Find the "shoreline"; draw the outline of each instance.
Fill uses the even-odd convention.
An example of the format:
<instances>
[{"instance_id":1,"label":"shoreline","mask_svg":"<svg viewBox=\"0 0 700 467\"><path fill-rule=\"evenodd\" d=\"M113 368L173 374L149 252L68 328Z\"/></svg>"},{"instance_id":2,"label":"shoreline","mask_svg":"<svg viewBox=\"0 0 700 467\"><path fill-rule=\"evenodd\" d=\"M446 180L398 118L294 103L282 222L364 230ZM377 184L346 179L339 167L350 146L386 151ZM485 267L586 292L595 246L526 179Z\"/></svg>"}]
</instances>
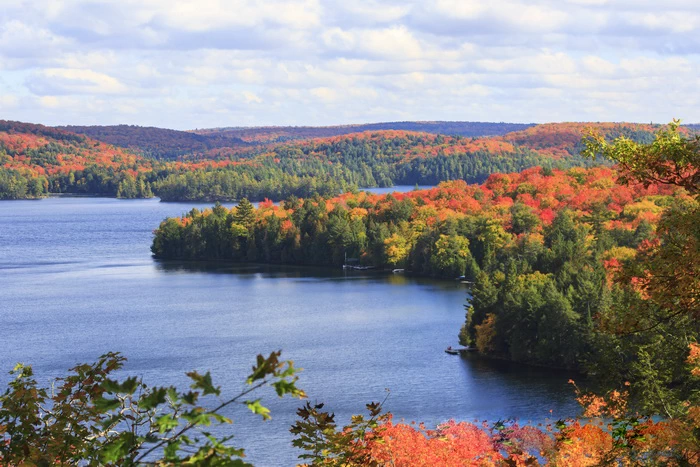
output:
<instances>
[{"instance_id":1,"label":"shoreline","mask_svg":"<svg viewBox=\"0 0 700 467\"><path fill-rule=\"evenodd\" d=\"M152 254L151 259L164 263L170 262L175 263L179 262L181 263L194 264L198 263L203 265L210 264L227 264L231 266L266 266L281 267L304 268L317 268L326 270L341 271L352 271L362 273L389 275L393 275L416 278L429 279L447 283L454 283L466 285L457 278L449 278L445 277L424 275L410 271L406 271L401 273L394 273L394 268L373 267L366 269L343 268L342 266L333 266L321 264L271 263L259 262L236 261L228 259L201 259L179 258L166 258L157 256ZM470 287L465 287L466 291Z\"/></svg>"},{"instance_id":2,"label":"shoreline","mask_svg":"<svg viewBox=\"0 0 700 467\"><path fill-rule=\"evenodd\" d=\"M148 198L120 198L114 195L95 193L47 193L38 197L29 197L13 199L4 199L0 198L0 201L19 201L38 200L50 198L103 198L125 200L141 200L157 198L161 203L236 203L241 200L233 198L223 198L183 199L163 199L155 195ZM400 187L407 187L411 185L400 184L389 187L361 187L356 191L367 191L375 189L388 189ZM262 199L248 198L249 202L258 203L271 198L263 197ZM438 185L421 185L418 190L427 190ZM405 191L395 190L380 194L399 193L404 193ZM287 198L278 200L271 200L275 203L281 203ZM337 196L343 192L332 196Z\"/></svg>"}]
</instances>

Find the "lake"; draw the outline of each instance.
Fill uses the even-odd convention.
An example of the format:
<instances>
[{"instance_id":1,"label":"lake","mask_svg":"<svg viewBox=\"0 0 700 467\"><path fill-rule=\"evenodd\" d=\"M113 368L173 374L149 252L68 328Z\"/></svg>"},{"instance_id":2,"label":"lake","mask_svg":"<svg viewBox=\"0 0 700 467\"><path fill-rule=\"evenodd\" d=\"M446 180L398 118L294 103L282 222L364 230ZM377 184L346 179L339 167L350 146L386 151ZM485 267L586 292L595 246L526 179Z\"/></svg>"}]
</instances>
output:
<instances>
[{"instance_id":1,"label":"lake","mask_svg":"<svg viewBox=\"0 0 700 467\"><path fill-rule=\"evenodd\" d=\"M366 403L385 399L387 389L391 390L385 406L398 419L425 421L429 426L448 420L495 420L514 417L524 421L571 416L579 413L566 374L484 360L475 355L451 356L443 352L448 345L454 345L465 314L466 289L460 283L411 278L396 275L309 268L158 262L149 256L152 231L164 217L179 215L203 204L97 198L48 198L40 201L0 201L0 384L7 385L8 372L17 361L32 364L41 384L77 363L90 362L106 351L119 351L129 358L124 373L141 375L149 384L185 386L184 372L194 369L213 372L214 382L223 386L225 395L239 391L256 354L282 349L284 357L304 369L299 383L313 402L322 401L344 423L352 413L362 413ZM268 394L264 396L274 420L264 423L239 408L232 412L237 445L247 448L248 460L260 466L294 465L298 453L291 446L288 428L294 421L298 400L278 399Z\"/></svg>"}]
</instances>

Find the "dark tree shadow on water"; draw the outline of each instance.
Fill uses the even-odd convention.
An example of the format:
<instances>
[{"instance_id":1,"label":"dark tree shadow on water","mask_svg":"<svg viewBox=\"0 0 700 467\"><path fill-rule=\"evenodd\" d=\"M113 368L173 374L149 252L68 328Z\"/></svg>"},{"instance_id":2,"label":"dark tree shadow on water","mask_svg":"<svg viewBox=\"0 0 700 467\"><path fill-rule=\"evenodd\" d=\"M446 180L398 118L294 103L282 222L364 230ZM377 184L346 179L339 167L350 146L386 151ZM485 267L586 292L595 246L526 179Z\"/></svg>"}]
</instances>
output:
<instances>
[{"instance_id":1,"label":"dark tree shadow on water","mask_svg":"<svg viewBox=\"0 0 700 467\"><path fill-rule=\"evenodd\" d=\"M381 282L389 285L402 286L409 284L415 284L442 289L464 288L466 294L467 289L453 281L399 274L394 274L389 270L371 270L359 271L328 267L255 263L241 263L225 261L202 261L162 260L153 258L155 266L159 272L170 274L202 273L215 274L232 274L240 277L273 278L284 278L300 280L327 281L358 281Z\"/></svg>"}]
</instances>

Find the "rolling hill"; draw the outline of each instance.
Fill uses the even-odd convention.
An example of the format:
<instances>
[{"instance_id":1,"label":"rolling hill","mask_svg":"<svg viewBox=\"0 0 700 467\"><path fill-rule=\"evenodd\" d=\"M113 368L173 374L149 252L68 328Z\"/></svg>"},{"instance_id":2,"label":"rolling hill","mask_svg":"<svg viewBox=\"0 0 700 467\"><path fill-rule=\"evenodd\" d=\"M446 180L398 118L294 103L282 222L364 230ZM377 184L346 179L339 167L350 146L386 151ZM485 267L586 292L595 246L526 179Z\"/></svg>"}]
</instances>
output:
<instances>
[{"instance_id":1,"label":"rolling hill","mask_svg":"<svg viewBox=\"0 0 700 467\"><path fill-rule=\"evenodd\" d=\"M132 125L116 125L114 126L66 126L58 128L74 133L82 134L99 141L140 152L144 156L158 159L173 160L185 155L202 154L212 149L224 147L234 148L250 146L240 138L221 134L203 135L192 132L181 131L152 127L144 127Z\"/></svg>"},{"instance_id":2,"label":"rolling hill","mask_svg":"<svg viewBox=\"0 0 700 467\"><path fill-rule=\"evenodd\" d=\"M449 180L463 180L469 183L483 182L491 173L517 172L532 166L563 169L606 163L581 158L581 138L592 129L611 139L623 135L639 141L649 141L658 126L626 123L559 123L529 126L516 124L519 130L493 136L453 136L416 131L377 129L339 135L297 139L315 133L308 127L295 128L292 139L280 142L280 127L256 129L258 141L245 141L253 136L226 130L206 130L207 134L131 126L55 128L25 123L0 121L0 198L12 199L38 197L51 193L89 193L130 198L156 195L167 201L189 200L282 199L289 197L329 196L360 187L389 186L396 184L434 184ZM454 123L454 130L472 128L476 131L505 131L509 124L470 124L457 122L402 122L407 125L432 125L435 130ZM359 125L350 127L325 127L314 129L322 132L363 128ZM261 142L273 134L277 130L275 142Z\"/></svg>"},{"instance_id":3,"label":"rolling hill","mask_svg":"<svg viewBox=\"0 0 700 467\"><path fill-rule=\"evenodd\" d=\"M224 135L237 138L249 142L279 142L315 138L321 138L373 131L396 130L455 136L475 137L501 135L514 131L522 130L530 127L535 124L476 122L443 121L421 122L403 121L405 122L389 122L365 124L311 127L307 126L235 127L192 130L197 134L211 137Z\"/></svg>"}]
</instances>

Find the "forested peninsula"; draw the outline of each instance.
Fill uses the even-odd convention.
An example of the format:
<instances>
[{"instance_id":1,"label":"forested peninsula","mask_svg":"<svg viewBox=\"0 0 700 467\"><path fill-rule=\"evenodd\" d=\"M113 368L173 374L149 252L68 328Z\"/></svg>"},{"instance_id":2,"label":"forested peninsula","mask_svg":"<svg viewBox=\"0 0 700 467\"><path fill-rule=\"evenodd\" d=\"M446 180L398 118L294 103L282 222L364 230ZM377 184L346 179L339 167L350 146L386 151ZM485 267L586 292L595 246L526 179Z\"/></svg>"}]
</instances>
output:
<instances>
[{"instance_id":1,"label":"forested peninsula","mask_svg":"<svg viewBox=\"0 0 700 467\"><path fill-rule=\"evenodd\" d=\"M341 267L346 257L359 259L360 264L382 268L401 268L411 273L452 279L464 275L473 285L474 301L461 336L463 344L476 345L486 353L525 362L584 370L582 363L595 345L593 318L608 312L614 297L606 279L617 264L633 257L639 245L650 240L662 211L667 206L688 201L683 191L660 185L619 185L617 169L605 168L549 170L536 167L519 173L491 175L483 185L469 185L462 181L444 182L434 189L384 195L348 193L332 198L289 199L280 205L263 201L256 210L247 200L230 210L220 205L202 212L194 209L182 218L167 218L155 232L152 250L157 259L222 260Z\"/></svg>"},{"instance_id":2,"label":"forested peninsula","mask_svg":"<svg viewBox=\"0 0 700 467\"><path fill-rule=\"evenodd\" d=\"M347 258L356 258L360 264L380 268L399 268L415 274L449 278L464 276L472 285L473 298L460 337L463 344L476 346L482 353L506 359L603 375L617 382L642 378L651 369L628 364L638 346L645 346L651 367L661 371L682 363L687 340L697 338L698 325L690 320L679 334L667 335L662 344L639 336L633 344L600 332L601 323L624 321L620 308L630 303L635 294L613 282L624 264L633 264L658 242L659 226L667 226L670 216L697 212L697 203L689 188L661 179L641 181L630 176L630 169L623 166L561 169L535 167L516 173L491 175L483 184L470 185L462 181L444 182L434 189L384 195L346 193L337 197L291 198L279 205L266 200L256 209L246 200L232 210L219 205L202 212L195 209L180 218L165 219L155 232L152 250L157 259L223 260L340 267ZM677 126L661 137L680 138ZM627 138L621 144L636 145Z\"/></svg>"},{"instance_id":3,"label":"forested peninsula","mask_svg":"<svg viewBox=\"0 0 700 467\"><path fill-rule=\"evenodd\" d=\"M298 411L299 420L292 428L296 445L310 452L301 457L322 463L331 458L350 466L389 461L408 466L418 457L453 466L455 459L486 459L500 465L643 465L696 465L700 457L698 402L700 371L698 280L700 273L700 138L683 135L676 121L645 145L623 137L610 144L603 135L591 135L584 143L588 157L606 156L617 166L563 169L533 168L516 173L491 175L482 185L468 185L462 181L447 182L434 189L382 196L352 192L334 198L290 199L280 206L265 201L256 210L247 200L230 210L218 205L204 212L192 211L182 218L166 219L156 231L152 248L156 257L340 265L348 252L365 264L403 268L422 274L451 277L462 274L471 282L471 295L460 337L463 344L475 346L482 355L547 366L574 369L586 374L598 393L585 393L572 381L585 417L545 427L521 426L517 421L499 422L492 427L450 421L434 430L393 422L390 415L381 415L381 404L368 404L370 418L355 417L350 425L338 428L322 404L308 404Z\"/></svg>"},{"instance_id":4,"label":"forested peninsula","mask_svg":"<svg viewBox=\"0 0 700 467\"><path fill-rule=\"evenodd\" d=\"M249 141L231 135L228 129L203 131L198 133L124 126L88 131L93 137L40 125L2 121L0 125L0 199L20 199L37 198L51 194L90 194L123 198L143 198L157 196L164 201L185 201L280 200L290 197L333 196L362 187L423 184L430 185L449 180L483 182L489 174L519 171L534 166L565 169L578 166L589 166L595 163L580 156L580 139L591 129L597 129L609 139L623 135L640 142L651 141L655 126L634 124L551 124L531 126L519 131L492 135L512 128L506 124L477 125L470 132L484 131L493 136L450 136L421 132L385 129L317 138L303 138L309 129L285 130L284 136L269 141L269 129L250 129L244 135ZM464 128L445 125L436 128L465 132ZM122 147L110 145L110 141L119 142Z\"/></svg>"}]
</instances>

